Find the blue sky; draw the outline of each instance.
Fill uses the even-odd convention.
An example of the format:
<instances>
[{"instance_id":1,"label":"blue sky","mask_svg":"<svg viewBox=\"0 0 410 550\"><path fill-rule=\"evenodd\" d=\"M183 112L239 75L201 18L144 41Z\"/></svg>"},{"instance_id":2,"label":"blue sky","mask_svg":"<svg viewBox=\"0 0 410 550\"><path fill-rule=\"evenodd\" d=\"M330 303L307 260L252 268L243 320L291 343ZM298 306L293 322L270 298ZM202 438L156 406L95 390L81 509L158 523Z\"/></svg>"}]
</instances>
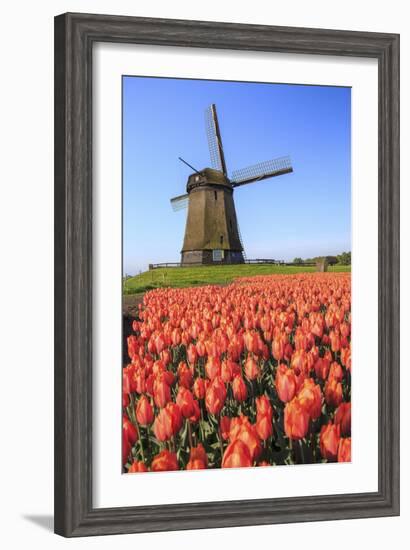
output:
<instances>
[{"instance_id":1,"label":"blue sky","mask_svg":"<svg viewBox=\"0 0 410 550\"><path fill-rule=\"evenodd\" d=\"M173 212L168 199L185 192L186 181L191 171L177 159L180 155L199 170L210 165L204 122L204 112L210 103L216 103L228 172L276 157L290 155L295 173L240 187L234 191L235 204L247 258L270 258L290 260L297 256L305 258L319 255L340 253L351 249L350 134L350 88L137 77L123 77L123 273L133 274L146 270L149 263L179 262L185 227L186 211Z\"/></svg>"}]
</instances>

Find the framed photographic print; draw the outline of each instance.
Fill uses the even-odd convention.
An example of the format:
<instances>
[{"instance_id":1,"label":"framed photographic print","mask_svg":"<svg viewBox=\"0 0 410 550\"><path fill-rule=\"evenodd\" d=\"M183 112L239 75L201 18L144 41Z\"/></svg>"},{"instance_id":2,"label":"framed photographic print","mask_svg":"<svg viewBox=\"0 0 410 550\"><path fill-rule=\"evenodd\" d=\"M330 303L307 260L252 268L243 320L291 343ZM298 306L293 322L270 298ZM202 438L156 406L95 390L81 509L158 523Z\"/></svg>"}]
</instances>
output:
<instances>
[{"instance_id":1,"label":"framed photographic print","mask_svg":"<svg viewBox=\"0 0 410 550\"><path fill-rule=\"evenodd\" d=\"M55 19L55 529L64 537L398 515L399 504L399 36L388 34L66 13Z\"/></svg>"}]
</instances>

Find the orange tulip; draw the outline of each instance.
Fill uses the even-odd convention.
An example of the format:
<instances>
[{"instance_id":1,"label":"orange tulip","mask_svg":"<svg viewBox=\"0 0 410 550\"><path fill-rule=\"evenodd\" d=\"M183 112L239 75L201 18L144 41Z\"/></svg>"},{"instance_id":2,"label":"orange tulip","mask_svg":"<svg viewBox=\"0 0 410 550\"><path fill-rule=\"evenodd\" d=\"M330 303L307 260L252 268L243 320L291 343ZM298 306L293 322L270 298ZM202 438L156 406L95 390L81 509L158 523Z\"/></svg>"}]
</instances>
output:
<instances>
[{"instance_id":1,"label":"orange tulip","mask_svg":"<svg viewBox=\"0 0 410 550\"><path fill-rule=\"evenodd\" d=\"M280 400L285 403L291 401L295 395L296 391L296 383L297 385L295 374L292 369L288 369L285 365L281 364L278 368L276 372L275 384L278 395Z\"/></svg>"},{"instance_id":2,"label":"orange tulip","mask_svg":"<svg viewBox=\"0 0 410 550\"><path fill-rule=\"evenodd\" d=\"M225 440L229 439L229 435L231 422L231 418L227 416L222 416L220 420L220 427L222 438Z\"/></svg>"},{"instance_id":3,"label":"orange tulip","mask_svg":"<svg viewBox=\"0 0 410 550\"><path fill-rule=\"evenodd\" d=\"M259 437L264 441L268 439L273 433L272 417L266 414L257 416L256 425L256 430Z\"/></svg>"},{"instance_id":4,"label":"orange tulip","mask_svg":"<svg viewBox=\"0 0 410 550\"><path fill-rule=\"evenodd\" d=\"M219 358L218 358L214 356L210 356L205 366L205 371L207 376L211 381L218 376L220 376L221 372L221 364Z\"/></svg>"},{"instance_id":5,"label":"orange tulip","mask_svg":"<svg viewBox=\"0 0 410 550\"><path fill-rule=\"evenodd\" d=\"M136 407L136 418L138 423L143 426L147 426L151 424L154 419L154 415L152 407L147 397L143 395L139 400Z\"/></svg>"},{"instance_id":6,"label":"orange tulip","mask_svg":"<svg viewBox=\"0 0 410 550\"><path fill-rule=\"evenodd\" d=\"M155 380L153 388L154 394L154 400L156 405L161 408L165 407L166 404L171 401L171 392L169 384L163 379L159 378Z\"/></svg>"},{"instance_id":7,"label":"orange tulip","mask_svg":"<svg viewBox=\"0 0 410 550\"><path fill-rule=\"evenodd\" d=\"M195 365L196 362L198 357L198 353L196 347L192 344L190 344L187 350L187 356L188 360L191 365Z\"/></svg>"},{"instance_id":8,"label":"orange tulip","mask_svg":"<svg viewBox=\"0 0 410 550\"><path fill-rule=\"evenodd\" d=\"M203 379L199 377L195 380L194 384L193 389L195 395L197 399L203 399L205 396L205 383Z\"/></svg>"},{"instance_id":9,"label":"orange tulip","mask_svg":"<svg viewBox=\"0 0 410 550\"><path fill-rule=\"evenodd\" d=\"M204 448L201 443L196 447L192 447L190 451L190 457L189 461L187 465L187 470L200 469L206 469L208 464L208 458Z\"/></svg>"},{"instance_id":10,"label":"orange tulip","mask_svg":"<svg viewBox=\"0 0 410 550\"><path fill-rule=\"evenodd\" d=\"M309 426L309 414L301 404L297 398L295 398L286 404L284 412L284 426L286 435L292 439L303 439L307 434Z\"/></svg>"},{"instance_id":11,"label":"orange tulip","mask_svg":"<svg viewBox=\"0 0 410 550\"><path fill-rule=\"evenodd\" d=\"M180 409L182 414L186 419L194 415L196 410L195 407L195 402L194 398L192 394L189 390L182 386L179 389L176 399L176 402Z\"/></svg>"},{"instance_id":12,"label":"orange tulip","mask_svg":"<svg viewBox=\"0 0 410 550\"><path fill-rule=\"evenodd\" d=\"M245 363L245 372L246 376L249 380L253 380L259 377L260 375L260 369L257 363L254 359L253 357L248 357Z\"/></svg>"},{"instance_id":13,"label":"orange tulip","mask_svg":"<svg viewBox=\"0 0 410 550\"><path fill-rule=\"evenodd\" d=\"M123 416L123 437L128 440L131 446L134 445L138 438L138 433L135 427L132 423L127 416Z\"/></svg>"},{"instance_id":14,"label":"orange tulip","mask_svg":"<svg viewBox=\"0 0 410 550\"><path fill-rule=\"evenodd\" d=\"M342 402L338 407L335 413L335 418L334 420L335 424L340 424L341 435L347 436L350 435L351 429L351 402Z\"/></svg>"},{"instance_id":15,"label":"orange tulip","mask_svg":"<svg viewBox=\"0 0 410 550\"><path fill-rule=\"evenodd\" d=\"M338 449L340 438L340 425L335 425L330 422L326 425L322 426L320 433L320 450L322 457L330 461L335 461L337 458Z\"/></svg>"},{"instance_id":16,"label":"orange tulip","mask_svg":"<svg viewBox=\"0 0 410 550\"><path fill-rule=\"evenodd\" d=\"M325 399L328 405L336 407L342 402L343 398L343 391L341 383L335 379L329 378L325 386L324 395L325 395Z\"/></svg>"},{"instance_id":17,"label":"orange tulip","mask_svg":"<svg viewBox=\"0 0 410 550\"><path fill-rule=\"evenodd\" d=\"M340 364L335 361L331 363L329 373L329 378L332 378L340 382L342 381L344 374L343 375L343 370Z\"/></svg>"},{"instance_id":18,"label":"orange tulip","mask_svg":"<svg viewBox=\"0 0 410 550\"><path fill-rule=\"evenodd\" d=\"M322 394L320 386L317 384L315 384L313 379L309 378L304 380L302 387L299 391L297 396L300 403L305 409L309 415L312 420L316 420L321 415L322 403Z\"/></svg>"},{"instance_id":19,"label":"orange tulip","mask_svg":"<svg viewBox=\"0 0 410 550\"><path fill-rule=\"evenodd\" d=\"M220 378L216 377L206 391L205 400L206 408L211 414L216 415L220 413L224 405L226 397L226 390L224 384Z\"/></svg>"},{"instance_id":20,"label":"orange tulip","mask_svg":"<svg viewBox=\"0 0 410 550\"><path fill-rule=\"evenodd\" d=\"M232 383L232 390L234 398L239 402L245 401L247 397L248 393L246 384L241 375L236 375Z\"/></svg>"},{"instance_id":21,"label":"orange tulip","mask_svg":"<svg viewBox=\"0 0 410 550\"><path fill-rule=\"evenodd\" d=\"M272 418L273 414L273 408L271 403L269 399L266 395L263 395L256 398L256 405L257 415L266 415Z\"/></svg>"},{"instance_id":22,"label":"orange tulip","mask_svg":"<svg viewBox=\"0 0 410 550\"><path fill-rule=\"evenodd\" d=\"M222 468L231 468L248 467L252 466L252 461L250 453L247 445L240 440L236 440L229 444L224 453L222 463Z\"/></svg>"},{"instance_id":23,"label":"orange tulip","mask_svg":"<svg viewBox=\"0 0 410 550\"><path fill-rule=\"evenodd\" d=\"M338 462L351 462L351 439L350 437L348 438L341 438L339 443L338 452L337 458Z\"/></svg>"},{"instance_id":24,"label":"orange tulip","mask_svg":"<svg viewBox=\"0 0 410 550\"><path fill-rule=\"evenodd\" d=\"M165 408L161 409L154 422L153 428L155 436L159 441L165 441L170 439L179 432L182 425L182 415L179 406L173 403L168 403Z\"/></svg>"},{"instance_id":25,"label":"orange tulip","mask_svg":"<svg viewBox=\"0 0 410 550\"><path fill-rule=\"evenodd\" d=\"M134 460L128 470L128 473L147 472L148 470L144 462Z\"/></svg>"},{"instance_id":26,"label":"orange tulip","mask_svg":"<svg viewBox=\"0 0 410 550\"><path fill-rule=\"evenodd\" d=\"M152 471L169 471L178 470L179 468L176 454L171 452L167 450L162 450L159 454L155 456L152 462L151 467Z\"/></svg>"}]
</instances>

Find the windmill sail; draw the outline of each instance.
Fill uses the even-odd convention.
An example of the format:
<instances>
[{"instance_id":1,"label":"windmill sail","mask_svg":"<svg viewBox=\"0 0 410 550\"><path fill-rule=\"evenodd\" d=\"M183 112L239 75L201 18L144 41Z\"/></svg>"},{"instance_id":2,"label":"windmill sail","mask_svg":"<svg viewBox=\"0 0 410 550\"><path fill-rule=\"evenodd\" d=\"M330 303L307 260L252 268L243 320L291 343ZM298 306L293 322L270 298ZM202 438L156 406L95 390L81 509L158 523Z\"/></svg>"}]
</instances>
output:
<instances>
[{"instance_id":1,"label":"windmill sail","mask_svg":"<svg viewBox=\"0 0 410 550\"><path fill-rule=\"evenodd\" d=\"M183 209L187 207L188 205L189 200L189 196L188 194L184 194L184 195L177 196L170 199L171 205L174 211L178 211Z\"/></svg>"},{"instance_id":2,"label":"windmill sail","mask_svg":"<svg viewBox=\"0 0 410 550\"><path fill-rule=\"evenodd\" d=\"M219 126L215 104L211 104L205 111L205 120L206 130L211 161L211 164L213 168L222 172L226 177L227 173L226 166L222 143Z\"/></svg>"},{"instance_id":3,"label":"windmill sail","mask_svg":"<svg viewBox=\"0 0 410 550\"><path fill-rule=\"evenodd\" d=\"M288 173L293 172L293 170L290 158L291 157L285 156L256 164L233 172L230 180L233 187L239 186L277 176Z\"/></svg>"}]
</instances>

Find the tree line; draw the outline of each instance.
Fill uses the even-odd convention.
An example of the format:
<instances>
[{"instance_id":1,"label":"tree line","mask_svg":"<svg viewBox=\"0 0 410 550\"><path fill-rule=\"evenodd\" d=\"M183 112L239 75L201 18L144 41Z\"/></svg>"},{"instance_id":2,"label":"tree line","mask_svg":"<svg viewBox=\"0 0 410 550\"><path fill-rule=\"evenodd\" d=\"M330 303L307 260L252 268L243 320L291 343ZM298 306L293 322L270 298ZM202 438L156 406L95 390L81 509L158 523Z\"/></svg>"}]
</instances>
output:
<instances>
[{"instance_id":1,"label":"tree line","mask_svg":"<svg viewBox=\"0 0 410 550\"><path fill-rule=\"evenodd\" d=\"M325 256L330 264L351 265L351 251L347 252L342 252L341 254L334 256ZM293 263L297 264L310 263L314 263L320 259L324 256L318 256L316 257L303 259L299 257L294 258Z\"/></svg>"}]
</instances>

